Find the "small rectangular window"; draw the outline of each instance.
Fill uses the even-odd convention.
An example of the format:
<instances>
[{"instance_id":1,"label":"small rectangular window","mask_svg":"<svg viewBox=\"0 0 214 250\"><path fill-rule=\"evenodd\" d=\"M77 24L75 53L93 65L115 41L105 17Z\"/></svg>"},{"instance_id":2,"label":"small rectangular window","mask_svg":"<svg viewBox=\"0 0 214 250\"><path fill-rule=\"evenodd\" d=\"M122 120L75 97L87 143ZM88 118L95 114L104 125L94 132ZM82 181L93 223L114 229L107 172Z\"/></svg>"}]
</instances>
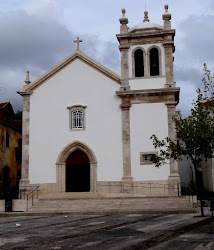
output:
<instances>
[{"instance_id":1,"label":"small rectangular window","mask_svg":"<svg viewBox=\"0 0 214 250\"><path fill-rule=\"evenodd\" d=\"M140 165L147 165L154 164L154 160L153 162L154 157L158 154L155 150L154 152L141 152L140 155Z\"/></svg>"},{"instance_id":2,"label":"small rectangular window","mask_svg":"<svg viewBox=\"0 0 214 250\"><path fill-rule=\"evenodd\" d=\"M75 105L67 107L69 110L69 127L71 131L78 131L85 130L86 125L85 124L86 121L85 116L85 108L88 106L82 105Z\"/></svg>"},{"instance_id":3,"label":"small rectangular window","mask_svg":"<svg viewBox=\"0 0 214 250\"><path fill-rule=\"evenodd\" d=\"M9 148L10 141L9 134L7 131L6 136L6 147Z\"/></svg>"}]
</instances>

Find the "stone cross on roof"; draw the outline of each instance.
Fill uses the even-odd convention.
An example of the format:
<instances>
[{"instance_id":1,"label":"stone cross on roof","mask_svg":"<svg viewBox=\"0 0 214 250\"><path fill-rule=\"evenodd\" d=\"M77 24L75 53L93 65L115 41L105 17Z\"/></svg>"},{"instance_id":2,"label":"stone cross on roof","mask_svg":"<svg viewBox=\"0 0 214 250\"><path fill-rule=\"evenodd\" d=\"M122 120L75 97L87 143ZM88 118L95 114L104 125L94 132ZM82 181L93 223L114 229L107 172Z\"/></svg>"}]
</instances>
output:
<instances>
[{"instance_id":1,"label":"stone cross on roof","mask_svg":"<svg viewBox=\"0 0 214 250\"><path fill-rule=\"evenodd\" d=\"M79 50L79 43L84 41L80 40L79 41L79 37L77 37L77 40L72 41L75 43L77 43L77 50Z\"/></svg>"}]
</instances>

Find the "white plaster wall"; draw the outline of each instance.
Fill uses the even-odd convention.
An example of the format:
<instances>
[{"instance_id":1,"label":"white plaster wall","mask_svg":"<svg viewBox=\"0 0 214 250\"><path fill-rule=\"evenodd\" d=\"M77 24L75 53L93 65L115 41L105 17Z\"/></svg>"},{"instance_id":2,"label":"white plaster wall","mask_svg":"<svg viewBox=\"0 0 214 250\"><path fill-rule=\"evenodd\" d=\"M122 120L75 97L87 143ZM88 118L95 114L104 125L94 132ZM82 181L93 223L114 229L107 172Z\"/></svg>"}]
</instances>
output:
<instances>
[{"instance_id":1,"label":"white plaster wall","mask_svg":"<svg viewBox=\"0 0 214 250\"><path fill-rule=\"evenodd\" d=\"M167 180L170 173L169 164L166 164L158 168L153 165L140 165L140 152L144 152L155 151L154 147L150 138L154 133L159 139L163 139L168 136L168 129L167 108L164 103L147 103L145 104L132 104L130 111L130 131L131 139L130 137L131 145L131 155L132 175L135 181L148 180Z\"/></svg>"},{"instance_id":2,"label":"white plaster wall","mask_svg":"<svg viewBox=\"0 0 214 250\"><path fill-rule=\"evenodd\" d=\"M164 88L166 83L166 78L164 77L157 77L159 78L154 77L153 78L137 79L139 78L134 79L130 79L129 82L131 90L136 90L147 89L151 89Z\"/></svg>"},{"instance_id":3,"label":"white plaster wall","mask_svg":"<svg viewBox=\"0 0 214 250\"><path fill-rule=\"evenodd\" d=\"M98 181L120 181L122 177L122 156L121 111L120 106L121 100L116 96L115 92L119 89L120 85L91 67L80 60L76 59L72 63L56 74L33 92L30 102L30 132L29 163L30 167L29 174L30 183L56 183L56 167L55 163L60 152L66 145L76 140L80 141L88 145L93 151L97 159L97 175ZM69 110L66 108L76 104L86 105L86 131L69 131Z\"/></svg>"},{"instance_id":4,"label":"white plaster wall","mask_svg":"<svg viewBox=\"0 0 214 250\"><path fill-rule=\"evenodd\" d=\"M164 88L165 82L166 84L165 71L165 53L163 45L160 43L156 43L158 44L150 44L140 45L130 46L128 57L129 65L129 71L130 85L131 89L147 89L160 88ZM152 77L152 79L148 78L149 77L135 78L133 81L132 74L132 52L136 47L143 48L146 52L146 54L147 54L150 47L155 45L159 47L161 51L161 56L162 72L162 76L158 77ZM149 55L146 55L146 60L144 62L145 67L145 71L149 70L148 69L147 60L147 56Z\"/></svg>"}]
</instances>

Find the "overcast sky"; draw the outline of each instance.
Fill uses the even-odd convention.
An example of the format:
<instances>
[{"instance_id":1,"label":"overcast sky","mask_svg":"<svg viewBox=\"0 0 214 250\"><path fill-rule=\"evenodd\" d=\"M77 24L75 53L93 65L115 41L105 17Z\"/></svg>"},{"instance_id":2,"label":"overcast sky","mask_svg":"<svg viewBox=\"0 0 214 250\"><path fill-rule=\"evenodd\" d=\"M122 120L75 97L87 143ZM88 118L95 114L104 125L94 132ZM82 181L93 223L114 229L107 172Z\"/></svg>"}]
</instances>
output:
<instances>
[{"instance_id":1,"label":"overcast sky","mask_svg":"<svg viewBox=\"0 0 214 250\"><path fill-rule=\"evenodd\" d=\"M164 4L169 4L169 11L172 15L172 28L176 29L175 43L176 49L174 56L174 73L177 86L181 88L180 97L180 103L178 107L186 116L191 107L192 100L196 97L195 90L202 85L201 80L203 77L203 63L206 63L214 76L214 0L170 0L166 1L160 0L0 0L0 102L11 101L15 111L22 108L22 97L15 92L23 87L24 83L26 70L30 70L30 80L33 81L67 56L74 52L76 45L72 42L78 35L83 41L81 45L81 51L115 72L120 75L120 56L118 48L118 43L115 34L119 33L120 27L119 20L122 8L126 8L126 15L129 20L129 27L132 27L143 20L145 7L149 13L150 21L163 25L162 16L164 12Z\"/></svg>"}]
</instances>

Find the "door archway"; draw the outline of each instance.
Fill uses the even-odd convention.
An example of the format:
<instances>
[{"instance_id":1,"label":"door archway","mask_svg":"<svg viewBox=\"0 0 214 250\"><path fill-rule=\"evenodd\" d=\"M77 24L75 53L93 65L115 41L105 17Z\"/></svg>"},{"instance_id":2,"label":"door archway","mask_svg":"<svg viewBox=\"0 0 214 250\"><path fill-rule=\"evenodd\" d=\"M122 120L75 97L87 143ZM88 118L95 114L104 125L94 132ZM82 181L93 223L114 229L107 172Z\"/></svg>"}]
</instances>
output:
<instances>
[{"instance_id":1,"label":"door archway","mask_svg":"<svg viewBox=\"0 0 214 250\"><path fill-rule=\"evenodd\" d=\"M90 190L90 164L89 159L85 153L78 149L71 153L66 162L66 192L89 192Z\"/></svg>"},{"instance_id":2,"label":"door archway","mask_svg":"<svg viewBox=\"0 0 214 250\"><path fill-rule=\"evenodd\" d=\"M78 150L82 152L88 158L90 167L90 192L96 192L97 174L97 161L94 153L90 147L84 143L79 141L75 141L71 143L70 143L63 148L59 154L56 163L56 179L57 191L60 192L66 192L66 169L67 161L69 164L69 159L72 154L73 153Z\"/></svg>"}]
</instances>

